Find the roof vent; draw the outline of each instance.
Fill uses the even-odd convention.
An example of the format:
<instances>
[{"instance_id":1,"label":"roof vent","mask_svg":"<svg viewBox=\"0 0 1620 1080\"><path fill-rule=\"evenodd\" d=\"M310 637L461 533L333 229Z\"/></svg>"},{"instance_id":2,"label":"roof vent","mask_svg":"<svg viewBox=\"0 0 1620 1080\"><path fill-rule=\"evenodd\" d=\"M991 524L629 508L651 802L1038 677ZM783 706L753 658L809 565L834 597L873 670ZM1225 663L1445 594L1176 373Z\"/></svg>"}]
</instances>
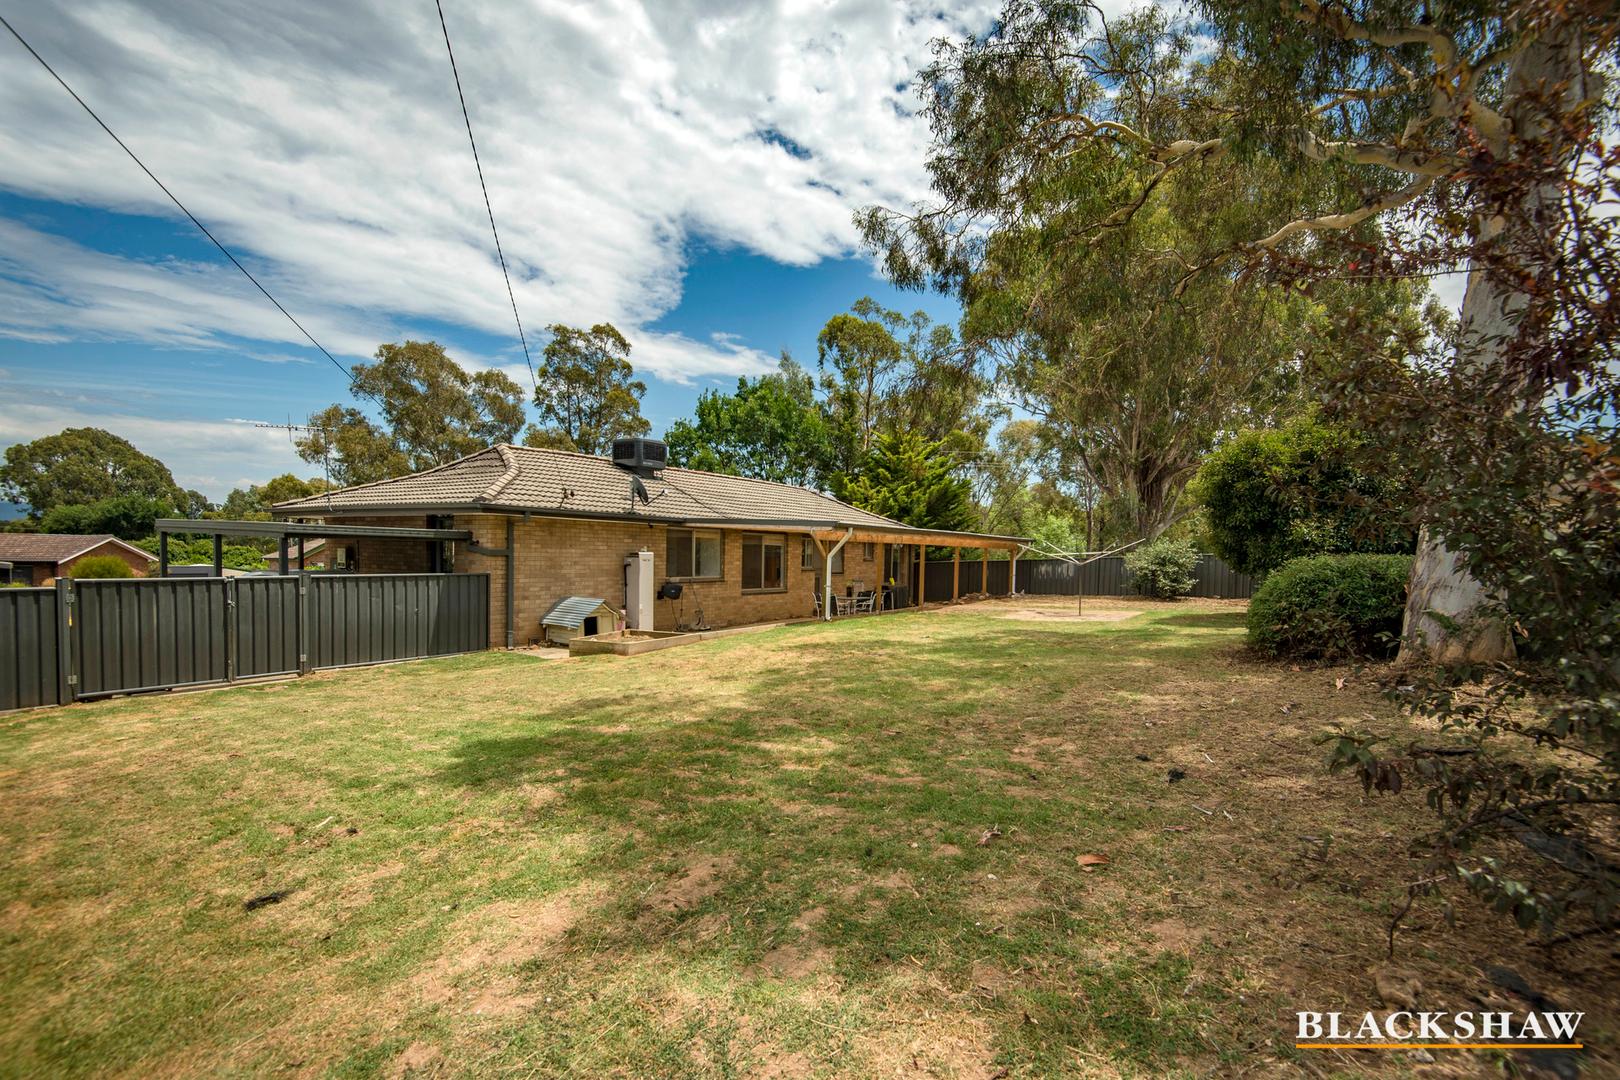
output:
<instances>
[{"instance_id":1,"label":"roof vent","mask_svg":"<svg viewBox=\"0 0 1620 1080\"><path fill-rule=\"evenodd\" d=\"M640 438L613 439L612 446L612 461L616 466L630 471L641 477L653 477L663 470L667 461L667 448L665 443L657 440Z\"/></svg>"}]
</instances>

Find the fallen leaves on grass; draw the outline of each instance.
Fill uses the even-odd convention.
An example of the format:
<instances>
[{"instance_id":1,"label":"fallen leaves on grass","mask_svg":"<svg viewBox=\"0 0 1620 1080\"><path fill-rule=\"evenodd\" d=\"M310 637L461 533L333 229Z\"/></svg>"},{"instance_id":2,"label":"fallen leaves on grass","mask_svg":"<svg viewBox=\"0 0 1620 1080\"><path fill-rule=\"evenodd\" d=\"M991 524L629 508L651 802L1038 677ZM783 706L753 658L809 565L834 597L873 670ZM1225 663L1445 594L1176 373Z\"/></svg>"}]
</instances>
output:
<instances>
[{"instance_id":1,"label":"fallen leaves on grass","mask_svg":"<svg viewBox=\"0 0 1620 1080\"><path fill-rule=\"evenodd\" d=\"M1086 872L1091 872L1100 866L1107 865L1109 861L1107 857L1100 854L1089 853L1078 855L1075 862Z\"/></svg>"},{"instance_id":2,"label":"fallen leaves on grass","mask_svg":"<svg viewBox=\"0 0 1620 1080\"><path fill-rule=\"evenodd\" d=\"M982 847L989 846L992 841L1002 836L1003 834L999 827L994 826L984 831L978 840L976 845Z\"/></svg>"}]
</instances>

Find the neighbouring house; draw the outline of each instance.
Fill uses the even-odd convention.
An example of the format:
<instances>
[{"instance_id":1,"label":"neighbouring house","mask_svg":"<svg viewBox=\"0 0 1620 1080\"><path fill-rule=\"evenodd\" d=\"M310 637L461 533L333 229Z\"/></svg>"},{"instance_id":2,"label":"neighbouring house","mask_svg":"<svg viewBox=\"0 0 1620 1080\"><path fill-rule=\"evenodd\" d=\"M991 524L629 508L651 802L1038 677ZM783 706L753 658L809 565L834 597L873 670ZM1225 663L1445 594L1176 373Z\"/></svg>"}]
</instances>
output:
<instances>
[{"instance_id":1,"label":"neighbouring house","mask_svg":"<svg viewBox=\"0 0 1620 1080\"><path fill-rule=\"evenodd\" d=\"M85 557L109 555L124 561L137 576L144 576L156 561L156 557L110 534L85 535L41 533L0 533L0 561L11 563L8 582L39 586L56 577L70 576L73 565Z\"/></svg>"},{"instance_id":2,"label":"neighbouring house","mask_svg":"<svg viewBox=\"0 0 1620 1080\"><path fill-rule=\"evenodd\" d=\"M813 616L865 593L870 607L916 606L927 546L1005 551L1015 558L1028 542L1022 538L913 528L808 489L739 477L663 466L664 444L638 439L615 442L613 458L503 444L423 472L278 504L271 509L276 519L336 525L460 530L472 534L471 542L377 536L328 537L345 567L355 573L481 572L490 574L490 642L521 645L543 639L542 618L567 597L603 598L632 628L665 630L702 625L718 627Z\"/></svg>"},{"instance_id":3,"label":"neighbouring house","mask_svg":"<svg viewBox=\"0 0 1620 1080\"><path fill-rule=\"evenodd\" d=\"M326 540L316 539L303 543L289 543L287 559L290 570L306 569L311 570L332 568L332 556ZM271 551L262 555L266 570L277 570L279 566L279 551ZM340 560L345 553L343 549L337 548L337 554ZM339 568L343 568L340 561Z\"/></svg>"}]
</instances>

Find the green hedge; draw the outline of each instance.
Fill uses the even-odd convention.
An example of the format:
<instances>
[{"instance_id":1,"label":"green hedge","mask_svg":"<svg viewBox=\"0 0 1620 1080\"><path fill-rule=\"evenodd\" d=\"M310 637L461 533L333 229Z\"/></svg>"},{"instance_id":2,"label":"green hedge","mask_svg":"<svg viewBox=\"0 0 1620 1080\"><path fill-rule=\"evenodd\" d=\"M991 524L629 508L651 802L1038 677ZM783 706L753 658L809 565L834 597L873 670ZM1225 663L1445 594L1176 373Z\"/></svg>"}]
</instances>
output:
<instances>
[{"instance_id":1,"label":"green hedge","mask_svg":"<svg viewBox=\"0 0 1620 1080\"><path fill-rule=\"evenodd\" d=\"M1127 553L1123 560L1129 581L1140 595L1160 599L1174 599L1189 594L1196 584L1195 571L1199 555L1191 545L1182 541L1161 538Z\"/></svg>"},{"instance_id":2,"label":"green hedge","mask_svg":"<svg viewBox=\"0 0 1620 1080\"><path fill-rule=\"evenodd\" d=\"M1353 554L1313 556L1291 560L1267 576L1251 600L1248 612L1248 640L1257 650L1272 656L1330 659L1388 656L1393 652L1393 640L1400 634L1408 578L1413 560L1410 556Z\"/></svg>"},{"instance_id":3,"label":"green hedge","mask_svg":"<svg viewBox=\"0 0 1620 1080\"><path fill-rule=\"evenodd\" d=\"M131 578L135 576L130 567L119 557L107 555L94 555L79 560L71 565L66 576L85 579L108 578Z\"/></svg>"}]
</instances>

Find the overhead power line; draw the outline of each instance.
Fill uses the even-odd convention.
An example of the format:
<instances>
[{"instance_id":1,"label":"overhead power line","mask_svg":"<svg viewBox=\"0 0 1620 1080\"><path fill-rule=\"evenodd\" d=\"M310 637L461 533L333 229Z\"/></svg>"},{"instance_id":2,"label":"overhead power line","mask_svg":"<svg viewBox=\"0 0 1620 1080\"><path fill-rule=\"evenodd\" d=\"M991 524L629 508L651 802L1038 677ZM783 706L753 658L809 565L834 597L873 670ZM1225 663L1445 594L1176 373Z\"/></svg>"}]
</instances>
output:
<instances>
[{"instance_id":1,"label":"overhead power line","mask_svg":"<svg viewBox=\"0 0 1620 1080\"><path fill-rule=\"evenodd\" d=\"M508 268L493 215L492 207L472 129L468 110L446 23L441 0L435 0L442 31L448 54L480 185L500 264L532 384L537 391L537 382L534 368L516 303Z\"/></svg>"},{"instance_id":2,"label":"overhead power line","mask_svg":"<svg viewBox=\"0 0 1620 1080\"><path fill-rule=\"evenodd\" d=\"M282 314L341 372L357 392L364 392L358 386L351 372L324 347L210 231L145 164L33 47L4 16L0 14L0 22L33 57L73 98L98 125L164 193L169 199Z\"/></svg>"}]
</instances>

